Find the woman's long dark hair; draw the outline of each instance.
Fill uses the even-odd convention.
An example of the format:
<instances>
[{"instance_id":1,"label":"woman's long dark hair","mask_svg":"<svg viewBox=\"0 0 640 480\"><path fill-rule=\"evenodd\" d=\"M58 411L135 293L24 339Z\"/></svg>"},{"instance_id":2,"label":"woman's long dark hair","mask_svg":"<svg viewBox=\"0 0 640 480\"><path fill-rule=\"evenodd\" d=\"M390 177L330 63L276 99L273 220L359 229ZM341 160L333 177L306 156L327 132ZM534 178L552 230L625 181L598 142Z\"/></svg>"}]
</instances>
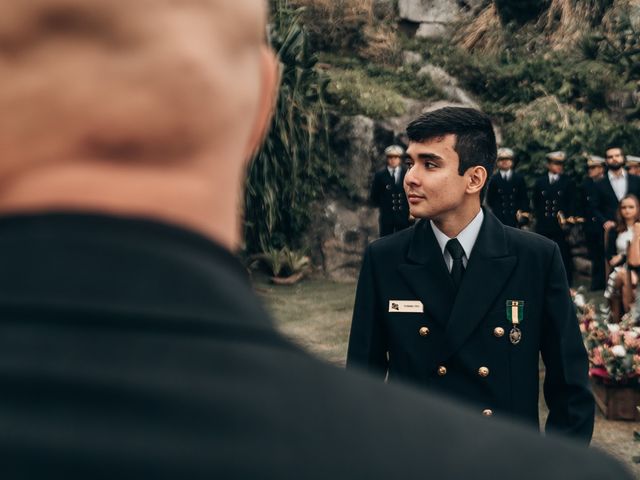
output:
<instances>
[{"instance_id":1,"label":"woman's long dark hair","mask_svg":"<svg viewBox=\"0 0 640 480\"><path fill-rule=\"evenodd\" d=\"M623 201L629 199L633 200L636 206L636 216L633 223L640 221L640 203L637 197L633 194L626 194L620 201L617 208L616 213L616 231L619 233L624 232L628 228L626 222L622 217L621 212L621 206Z\"/></svg>"}]
</instances>

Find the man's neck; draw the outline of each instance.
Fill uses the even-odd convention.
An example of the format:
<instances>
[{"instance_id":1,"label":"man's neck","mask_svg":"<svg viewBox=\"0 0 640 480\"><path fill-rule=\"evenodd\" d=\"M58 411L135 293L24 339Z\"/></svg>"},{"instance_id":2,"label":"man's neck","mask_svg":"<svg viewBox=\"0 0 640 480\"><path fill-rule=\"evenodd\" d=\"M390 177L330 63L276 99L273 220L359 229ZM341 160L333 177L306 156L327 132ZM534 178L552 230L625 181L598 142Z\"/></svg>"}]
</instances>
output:
<instances>
[{"instance_id":1,"label":"man's neck","mask_svg":"<svg viewBox=\"0 0 640 480\"><path fill-rule=\"evenodd\" d=\"M477 216L481 208L479 202L464 208L463 208L444 214L438 218L434 218L433 222L441 232L450 238L455 238Z\"/></svg>"},{"instance_id":2,"label":"man's neck","mask_svg":"<svg viewBox=\"0 0 640 480\"><path fill-rule=\"evenodd\" d=\"M212 174L203 170L195 171L176 165L175 169L165 166L156 170L149 168L136 169L126 165L93 163L84 167L73 164L66 168L59 166L54 169L43 169L15 179L0 189L0 214L57 211L95 212L121 216L145 217L173 224L194 230L211 238L233 252L239 247L241 223L238 216L242 199L241 194L240 169L229 170L227 178L238 176L237 186L232 182L220 183L218 189L210 181Z\"/></svg>"},{"instance_id":3,"label":"man's neck","mask_svg":"<svg viewBox=\"0 0 640 480\"><path fill-rule=\"evenodd\" d=\"M625 169L621 168L617 170L610 169L609 171L611 175L617 178L623 177L624 175L624 170Z\"/></svg>"}]
</instances>

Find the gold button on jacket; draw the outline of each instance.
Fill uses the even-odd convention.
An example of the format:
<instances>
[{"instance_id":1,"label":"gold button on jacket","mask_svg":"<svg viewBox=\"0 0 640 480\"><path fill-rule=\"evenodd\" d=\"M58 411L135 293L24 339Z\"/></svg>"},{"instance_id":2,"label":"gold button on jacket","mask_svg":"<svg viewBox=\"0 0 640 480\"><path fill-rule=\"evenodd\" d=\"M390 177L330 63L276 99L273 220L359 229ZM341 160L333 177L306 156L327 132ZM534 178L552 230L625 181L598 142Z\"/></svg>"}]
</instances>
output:
<instances>
[{"instance_id":1,"label":"gold button on jacket","mask_svg":"<svg viewBox=\"0 0 640 480\"><path fill-rule=\"evenodd\" d=\"M446 375L447 371L446 367L442 366L441 365L438 369L438 375L441 376L442 376Z\"/></svg>"},{"instance_id":2,"label":"gold button on jacket","mask_svg":"<svg viewBox=\"0 0 640 480\"><path fill-rule=\"evenodd\" d=\"M478 375L482 377L486 377L488 376L490 372L488 368L483 366L484 367L480 367L478 371Z\"/></svg>"},{"instance_id":3,"label":"gold button on jacket","mask_svg":"<svg viewBox=\"0 0 640 480\"><path fill-rule=\"evenodd\" d=\"M505 330L501 327L496 327L494 330L494 336L498 337L499 338L503 336L505 332Z\"/></svg>"},{"instance_id":4,"label":"gold button on jacket","mask_svg":"<svg viewBox=\"0 0 640 480\"><path fill-rule=\"evenodd\" d=\"M488 417L493 415L493 411L490 409L484 409L482 413L483 415Z\"/></svg>"},{"instance_id":5,"label":"gold button on jacket","mask_svg":"<svg viewBox=\"0 0 640 480\"><path fill-rule=\"evenodd\" d=\"M421 336L425 336L429 335L430 331L428 327L424 326L419 329L419 335Z\"/></svg>"}]
</instances>

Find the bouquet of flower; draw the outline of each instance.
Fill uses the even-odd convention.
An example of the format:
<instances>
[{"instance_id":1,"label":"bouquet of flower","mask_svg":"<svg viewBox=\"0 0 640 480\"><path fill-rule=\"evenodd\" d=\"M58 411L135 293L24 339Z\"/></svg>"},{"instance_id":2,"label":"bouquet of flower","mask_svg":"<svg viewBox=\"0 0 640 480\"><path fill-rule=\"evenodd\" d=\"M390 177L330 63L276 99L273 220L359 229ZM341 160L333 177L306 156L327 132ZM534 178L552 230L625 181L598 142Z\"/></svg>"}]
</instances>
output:
<instances>
[{"instance_id":1,"label":"bouquet of flower","mask_svg":"<svg viewBox=\"0 0 640 480\"><path fill-rule=\"evenodd\" d=\"M590 375L601 378L606 381L611 381L624 384L637 383L640 376L640 328L637 324L635 312L630 312L623 317L620 323L615 324L609 323L609 310L605 307L597 308L593 304L585 302L582 294L576 293L574 299L581 330L589 357L590 365Z\"/></svg>"}]
</instances>

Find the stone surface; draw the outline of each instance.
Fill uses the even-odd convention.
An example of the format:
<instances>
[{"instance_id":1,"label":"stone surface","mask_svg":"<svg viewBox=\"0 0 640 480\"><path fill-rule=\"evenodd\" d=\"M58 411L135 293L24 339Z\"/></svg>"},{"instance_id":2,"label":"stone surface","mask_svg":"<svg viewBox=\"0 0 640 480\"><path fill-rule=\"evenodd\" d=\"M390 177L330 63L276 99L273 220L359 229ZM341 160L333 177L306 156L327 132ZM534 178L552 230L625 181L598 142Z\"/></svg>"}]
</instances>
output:
<instances>
[{"instance_id":1,"label":"stone surface","mask_svg":"<svg viewBox=\"0 0 640 480\"><path fill-rule=\"evenodd\" d=\"M440 23L421 23L418 28L415 34L416 38L431 39L435 39L442 38L448 33L448 29L446 24Z\"/></svg>"},{"instance_id":2,"label":"stone surface","mask_svg":"<svg viewBox=\"0 0 640 480\"><path fill-rule=\"evenodd\" d=\"M342 282L355 281L358 275L364 250L368 244L378 237L378 213L376 209L365 205L354 205L346 199L331 199L325 204L320 206L312 234L315 247L313 248L316 264L321 264L325 274L329 279Z\"/></svg>"},{"instance_id":3,"label":"stone surface","mask_svg":"<svg viewBox=\"0 0 640 480\"><path fill-rule=\"evenodd\" d=\"M456 0L399 0L398 5L400 18L409 21L419 23L453 23L458 17L461 10Z\"/></svg>"},{"instance_id":4,"label":"stone surface","mask_svg":"<svg viewBox=\"0 0 640 480\"><path fill-rule=\"evenodd\" d=\"M402 51L402 57L403 65L407 66L414 65L418 65L423 63L423 58L421 54L417 52L411 51Z\"/></svg>"},{"instance_id":5,"label":"stone surface","mask_svg":"<svg viewBox=\"0 0 640 480\"><path fill-rule=\"evenodd\" d=\"M458 81L444 70L440 67L430 64L424 64L417 73L418 76L426 76L430 77L434 84L440 88L445 95L447 100L460 105L480 109L479 105L468 93L458 86Z\"/></svg>"},{"instance_id":6,"label":"stone surface","mask_svg":"<svg viewBox=\"0 0 640 480\"><path fill-rule=\"evenodd\" d=\"M376 147L375 138L375 127L374 120L362 115L341 118L333 130L332 138L334 145L334 150L340 158L341 174L346 183L352 188L352 194L356 199L365 200L368 196L370 179L375 169L374 163L376 158L381 155Z\"/></svg>"}]
</instances>

